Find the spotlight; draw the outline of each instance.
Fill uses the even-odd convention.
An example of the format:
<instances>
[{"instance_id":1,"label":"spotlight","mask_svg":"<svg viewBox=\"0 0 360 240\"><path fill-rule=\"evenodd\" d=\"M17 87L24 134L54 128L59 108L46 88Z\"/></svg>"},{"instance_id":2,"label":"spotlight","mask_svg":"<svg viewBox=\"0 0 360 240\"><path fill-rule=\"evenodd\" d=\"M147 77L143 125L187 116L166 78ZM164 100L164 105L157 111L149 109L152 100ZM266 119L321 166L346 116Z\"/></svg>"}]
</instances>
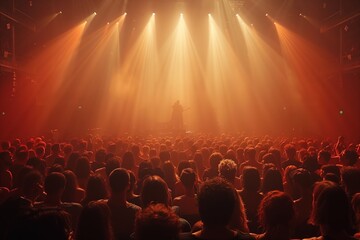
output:
<instances>
[{"instance_id":1,"label":"spotlight","mask_svg":"<svg viewBox=\"0 0 360 240\"><path fill-rule=\"evenodd\" d=\"M180 17L183 17L183 13L180 13Z\"/></svg>"},{"instance_id":2,"label":"spotlight","mask_svg":"<svg viewBox=\"0 0 360 240\"><path fill-rule=\"evenodd\" d=\"M211 13L208 13L208 16L211 17Z\"/></svg>"},{"instance_id":3,"label":"spotlight","mask_svg":"<svg viewBox=\"0 0 360 240\"><path fill-rule=\"evenodd\" d=\"M239 14L236 14L237 17L239 17Z\"/></svg>"},{"instance_id":4,"label":"spotlight","mask_svg":"<svg viewBox=\"0 0 360 240\"><path fill-rule=\"evenodd\" d=\"M60 11L59 10L59 14L62 14L64 12Z\"/></svg>"},{"instance_id":5,"label":"spotlight","mask_svg":"<svg viewBox=\"0 0 360 240\"><path fill-rule=\"evenodd\" d=\"M107 26L108 25L111 23L107 22Z\"/></svg>"},{"instance_id":6,"label":"spotlight","mask_svg":"<svg viewBox=\"0 0 360 240\"><path fill-rule=\"evenodd\" d=\"M83 22L86 24L89 22L86 20Z\"/></svg>"},{"instance_id":7,"label":"spotlight","mask_svg":"<svg viewBox=\"0 0 360 240\"><path fill-rule=\"evenodd\" d=\"M97 15L97 13L95 12L92 14Z\"/></svg>"},{"instance_id":8,"label":"spotlight","mask_svg":"<svg viewBox=\"0 0 360 240\"><path fill-rule=\"evenodd\" d=\"M152 16L155 16L155 13L153 11Z\"/></svg>"},{"instance_id":9,"label":"spotlight","mask_svg":"<svg viewBox=\"0 0 360 240\"><path fill-rule=\"evenodd\" d=\"M278 24L275 22L274 22L273 21L274 25Z\"/></svg>"},{"instance_id":10,"label":"spotlight","mask_svg":"<svg viewBox=\"0 0 360 240\"><path fill-rule=\"evenodd\" d=\"M124 14L126 17L127 13L127 12L125 12Z\"/></svg>"},{"instance_id":11,"label":"spotlight","mask_svg":"<svg viewBox=\"0 0 360 240\"><path fill-rule=\"evenodd\" d=\"M344 113L343 109L342 111L341 109L339 112L340 115L343 115Z\"/></svg>"},{"instance_id":12,"label":"spotlight","mask_svg":"<svg viewBox=\"0 0 360 240\"><path fill-rule=\"evenodd\" d=\"M7 114L4 112L2 112L1 115L5 116Z\"/></svg>"},{"instance_id":13,"label":"spotlight","mask_svg":"<svg viewBox=\"0 0 360 240\"><path fill-rule=\"evenodd\" d=\"M118 25L119 23L119 21L115 23Z\"/></svg>"},{"instance_id":14,"label":"spotlight","mask_svg":"<svg viewBox=\"0 0 360 240\"><path fill-rule=\"evenodd\" d=\"M267 13L264 15L267 17L270 15Z\"/></svg>"},{"instance_id":15,"label":"spotlight","mask_svg":"<svg viewBox=\"0 0 360 240\"><path fill-rule=\"evenodd\" d=\"M301 13L298 15L302 17L304 15Z\"/></svg>"}]
</instances>

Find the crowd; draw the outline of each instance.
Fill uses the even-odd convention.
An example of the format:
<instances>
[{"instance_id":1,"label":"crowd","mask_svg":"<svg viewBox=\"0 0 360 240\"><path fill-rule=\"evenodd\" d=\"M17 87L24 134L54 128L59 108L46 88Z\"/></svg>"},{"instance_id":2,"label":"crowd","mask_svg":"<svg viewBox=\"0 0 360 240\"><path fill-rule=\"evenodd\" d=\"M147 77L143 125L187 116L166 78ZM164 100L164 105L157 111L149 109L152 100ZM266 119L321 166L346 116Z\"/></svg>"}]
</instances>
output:
<instances>
[{"instance_id":1,"label":"crowd","mask_svg":"<svg viewBox=\"0 0 360 240\"><path fill-rule=\"evenodd\" d=\"M114 139L104 139L92 136L69 141L57 142L41 137L1 142L0 163L0 239L109 240L151 240L238 239L281 240L292 239L335 240L360 239L360 145L348 143L341 136L335 141L310 139L261 137L192 135L180 137L126 137Z\"/></svg>"}]
</instances>

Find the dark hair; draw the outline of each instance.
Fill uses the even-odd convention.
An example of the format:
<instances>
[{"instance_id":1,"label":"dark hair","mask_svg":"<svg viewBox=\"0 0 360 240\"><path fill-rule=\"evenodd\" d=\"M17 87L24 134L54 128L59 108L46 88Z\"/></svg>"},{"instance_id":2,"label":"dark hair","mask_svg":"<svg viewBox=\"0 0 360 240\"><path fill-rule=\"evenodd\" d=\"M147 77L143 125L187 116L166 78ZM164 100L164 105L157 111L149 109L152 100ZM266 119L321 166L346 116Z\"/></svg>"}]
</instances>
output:
<instances>
[{"instance_id":1,"label":"dark hair","mask_svg":"<svg viewBox=\"0 0 360 240\"><path fill-rule=\"evenodd\" d=\"M243 185L244 190L248 191L255 192L259 191L261 185L261 181L260 174L257 168L253 167L245 166L247 167L244 167L242 175Z\"/></svg>"},{"instance_id":2,"label":"dark hair","mask_svg":"<svg viewBox=\"0 0 360 240\"><path fill-rule=\"evenodd\" d=\"M216 153L212 153L209 158L210 166L212 168L217 169L220 162L223 158L224 157L220 154L222 153L214 152Z\"/></svg>"},{"instance_id":3,"label":"dark hair","mask_svg":"<svg viewBox=\"0 0 360 240\"><path fill-rule=\"evenodd\" d=\"M339 186L335 184L329 183L326 185L321 185L322 190L318 190L317 196L314 200L314 205L311 218L313 223L317 225L324 225L336 231L342 230L346 230L352 226L351 213L351 206L348 198L344 190Z\"/></svg>"},{"instance_id":4,"label":"dark hair","mask_svg":"<svg viewBox=\"0 0 360 240\"><path fill-rule=\"evenodd\" d=\"M110 173L109 180L109 184L111 189L113 193L120 193L125 191L129 185L130 183L130 178L129 174L127 170L122 168L117 168Z\"/></svg>"},{"instance_id":5,"label":"dark hair","mask_svg":"<svg viewBox=\"0 0 360 240\"><path fill-rule=\"evenodd\" d=\"M160 240L172 240L177 239L180 231L180 224L179 217L173 212L171 208L163 204L151 204L147 207L138 213L135 222L135 238L138 240L159 239Z\"/></svg>"},{"instance_id":6,"label":"dark hair","mask_svg":"<svg viewBox=\"0 0 360 240\"><path fill-rule=\"evenodd\" d=\"M187 160L183 160L181 161L180 161L177 168L178 172L177 171L178 176L180 176L183 169L187 168L191 168L191 165L189 161Z\"/></svg>"},{"instance_id":7,"label":"dark hair","mask_svg":"<svg viewBox=\"0 0 360 240\"><path fill-rule=\"evenodd\" d=\"M64 174L58 172L55 172L51 173L45 178L44 187L45 192L49 195L55 194L56 193L65 189L66 181Z\"/></svg>"},{"instance_id":8,"label":"dark hair","mask_svg":"<svg viewBox=\"0 0 360 240\"><path fill-rule=\"evenodd\" d=\"M265 230L281 225L287 225L294 218L295 214L293 202L291 198L286 194L282 192L278 191L271 191L265 196L261 202L259 209L259 221L262 226Z\"/></svg>"},{"instance_id":9,"label":"dark hair","mask_svg":"<svg viewBox=\"0 0 360 240\"><path fill-rule=\"evenodd\" d=\"M111 225L110 214L110 210L106 202L100 201L93 201L83 208L82 212L81 212L77 226L76 235L76 240L113 240Z\"/></svg>"},{"instance_id":10,"label":"dark hair","mask_svg":"<svg viewBox=\"0 0 360 240\"><path fill-rule=\"evenodd\" d=\"M78 187L76 175L70 170L67 170L63 172L63 176L64 175L66 179L66 183L64 191L62 197L62 201L67 202L74 202L76 198L76 192Z\"/></svg>"},{"instance_id":11,"label":"dark hair","mask_svg":"<svg viewBox=\"0 0 360 240\"><path fill-rule=\"evenodd\" d=\"M155 175L151 176L148 176L143 182L141 194L141 200L144 207L145 207L152 203L161 203L167 206L169 205L169 200L170 196L166 182L160 177Z\"/></svg>"},{"instance_id":12,"label":"dark hair","mask_svg":"<svg viewBox=\"0 0 360 240\"><path fill-rule=\"evenodd\" d=\"M106 175L109 176L111 172L115 169L120 167L120 160L122 160L118 157L112 157L106 162L105 169Z\"/></svg>"},{"instance_id":13,"label":"dark hair","mask_svg":"<svg viewBox=\"0 0 360 240\"><path fill-rule=\"evenodd\" d=\"M199 212L201 219L205 225L212 227L213 226L226 226L230 221L232 217L235 208L236 200L235 191L231 184L221 178L217 177L203 183L200 188L198 195Z\"/></svg>"},{"instance_id":14,"label":"dark hair","mask_svg":"<svg viewBox=\"0 0 360 240\"><path fill-rule=\"evenodd\" d=\"M83 202L86 204L87 203L91 201L97 200L104 199L107 197L107 192L105 183L102 177L101 177L97 175L92 175L94 176L90 176L86 188L86 192L85 197Z\"/></svg>"},{"instance_id":15,"label":"dark hair","mask_svg":"<svg viewBox=\"0 0 360 240\"><path fill-rule=\"evenodd\" d=\"M271 191L275 190L284 191L281 173L280 172L278 169L274 168L269 168L265 174L263 181L262 192L265 194Z\"/></svg>"},{"instance_id":16,"label":"dark hair","mask_svg":"<svg viewBox=\"0 0 360 240\"><path fill-rule=\"evenodd\" d=\"M186 189L187 188L193 188L196 180L196 172L191 168L185 168L182 172L180 177L180 181L182 182Z\"/></svg>"},{"instance_id":17,"label":"dark hair","mask_svg":"<svg viewBox=\"0 0 360 240\"><path fill-rule=\"evenodd\" d=\"M125 152L122 158L121 168L124 168L128 170L133 170L133 169L135 165L135 161L133 153L128 151L129 152Z\"/></svg>"},{"instance_id":18,"label":"dark hair","mask_svg":"<svg viewBox=\"0 0 360 240\"><path fill-rule=\"evenodd\" d=\"M89 159L87 157L83 156L84 157L80 157L77 161L74 173L75 173L78 179L83 179L89 177L91 173L91 169Z\"/></svg>"}]
</instances>

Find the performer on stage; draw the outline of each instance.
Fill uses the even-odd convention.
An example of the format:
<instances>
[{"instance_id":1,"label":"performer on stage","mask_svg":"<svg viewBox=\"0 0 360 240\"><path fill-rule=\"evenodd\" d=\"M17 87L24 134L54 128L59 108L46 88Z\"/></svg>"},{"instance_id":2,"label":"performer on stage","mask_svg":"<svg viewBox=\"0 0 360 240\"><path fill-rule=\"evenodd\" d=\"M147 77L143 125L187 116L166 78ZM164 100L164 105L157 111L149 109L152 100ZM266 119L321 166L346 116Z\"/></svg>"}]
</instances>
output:
<instances>
[{"instance_id":1,"label":"performer on stage","mask_svg":"<svg viewBox=\"0 0 360 240\"><path fill-rule=\"evenodd\" d=\"M180 104L179 100L177 100L172 107L172 114L171 123L171 127L175 134L176 133L180 133L184 132L183 113L184 110L182 105Z\"/></svg>"}]
</instances>

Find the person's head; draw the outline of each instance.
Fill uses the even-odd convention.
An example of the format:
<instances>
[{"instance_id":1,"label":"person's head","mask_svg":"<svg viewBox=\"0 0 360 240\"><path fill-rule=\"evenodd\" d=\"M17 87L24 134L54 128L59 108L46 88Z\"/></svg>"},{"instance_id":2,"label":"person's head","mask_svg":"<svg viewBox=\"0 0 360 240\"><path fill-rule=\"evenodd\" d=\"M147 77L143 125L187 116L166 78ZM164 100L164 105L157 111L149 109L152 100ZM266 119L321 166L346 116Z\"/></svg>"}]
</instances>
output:
<instances>
[{"instance_id":1,"label":"person's head","mask_svg":"<svg viewBox=\"0 0 360 240\"><path fill-rule=\"evenodd\" d=\"M193 189L195 184L196 178L197 178L196 173L192 168L185 168L182 172L180 176L180 181L182 182L186 189Z\"/></svg>"},{"instance_id":2,"label":"person's head","mask_svg":"<svg viewBox=\"0 0 360 240\"><path fill-rule=\"evenodd\" d=\"M265 194L270 191L276 190L283 191L284 191L281 173L280 172L278 169L274 168L269 168L271 169L268 169L264 176L263 181L262 192Z\"/></svg>"},{"instance_id":3,"label":"person's head","mask_svg":"<svg viewBox=\"0 0 360 240\"><path fill-rule=\"evenodd\" d=\"M188 160L184 160L180 161L177 168L178 172L177 171L178 176L180 176L183 169L187 168L191 168L191 166Z\"/></svg>"},{"instance_id":4,"label":"person's head","mask_svg":"<svg viewBox=\"0 0 360 240\"><path fill-rule=\"evenodd\" d=\"M168 151L161 151L159 155L159 157L162 163L166 162L164 161L169 161L171 158L170 152Z\"/></svg>"},{"instance_id":5,"label":"person's head","mask_svg":"<svg viewBox=\"0 0 360 240\"><path fill-rule=\"evenodd\" d=\"M227 159L223 159L225 160L221 160L220 164L218 166L219 175L231 183L234 183L236 175L237 170L237 166L235 162L233 160Z\"/></svg>"},{"instance_id":6,"label":"person's head","mask_svg":"<svg viewBox=\"0 0 360 240\"><path fill-rule=\"evenodd\" d=\"M102 149L97 150L95 154L95 162L101 163L105 163L106 157L107 154L105 149L104 148L100 148Z\"/></svg>"},{"instance_id":7,"label":"person's head","mask_svg":"<svg viewBox=\"0 0 360 240\"><path fill-rule=\"evenodd\" d=\"M251 147L247 147L245 150L244 154L245 158L245 160L254 161L256 161L256 152L255 148Z\"/></svg>"},{"instance_id":8,"label":"person's head","mask_svg":"<svg viewBox=\"0 0 360 240\"><path fill-rule=\"evenodd\" d=\"M216 152L211 154L209 160L210 164L210 168L215 169L217 169L220 162L223 158L223 157L220 152Z\"/></svg>"},{"instance_id":9,"label":"person's head","mask_svg":"<svg viewBox=\"0 0 360 240\"><path fill-rule=\"evenodd\" d=\"M329 161L331 160L331 153L328 151L324 150L320 150L317 157L318 161L323 162L326 164L330 162Z\"/></svg>"},{"instance_id":10,"label":"person's head","mask_svg":"<svg viewBox=\"0 0 360 240\"><path fill-rule=\"evenodd\" d=\"M60 148L60 144L58 143L56 143L52 145L51 148L51 152L54 154L59 154L61 150Z\"/></svg>"},{"instance_id":11,"label":"person's head","mask_svg":"<svg viewBox=\"0 0 360 240\"><path fill-rule=\"evenodd\" d=\"M312 173L314 173L319 169L320 165L318 163L316 156L309 155L304 157L302 167Z\"/></svg>"},{"instance_id":12,"label":"person's head","mask_svg":"<svg viewBox=\"0 0 360 240\"><path fill-rule=\"evenodd\" d=\"M83 156L84 157L80 157L77 161L74 173L75 173L78 179L85 179L89 177L91 173L91 169L89 160L87 157Z\"/></svg>"},{"instance_id":13,"label":"person's head","mask_svg":"<svg viewBox=\"0 0 360 240\"><path fill-rule=\"evenodd\" d=\"M353 166L358 161L359 157L359 156L355 150L351 150L347 149L348 150L345 150L341 153L340 158L341 162L346 166Z\"/></svg>"},{"instance_id":14,"label":"person's head","mask_svg":"<svg viewBox=\"0 0 360 240\"><path fill-rule=\"evenodd\" d=\"M291 144L286 144L284 148L287 159L291 159L291 160L295 159L296 155L296 150L295 146Z\"/></svg>"},{"instance_id":15,"label":"person's head","mask_svg":"<svg viewBox=\"0 0 360 240\"><path fill-rule=\"evenodd\" d=\"M326 174L331 173L335 174L340 180L341 175L340 170L340 169L337 165L327 164L328 165L323 165L321 168L321 175L323 178Z\"/></svg>"},{"instance_id":16,"label":"person's head","mask_svg":"<svg viewBox=\"0 0 360 240\"><path fill-rule=\"evenodd\" d=\"M324 226L337 232L340 231L347 230L352 227L351 213L351 209L349 200L344 190L339 186L331 182L327 182L322 184L317 184L316 188L314 189L313 208L311 216L311 222L316 225L320 226Z\"/></svg>"},{"instance_id":17,"label":"person's head","mask_svg":"<svg viewBox=\"0 0 360 240\"><path fill-rule=\"evenodd\" d=\"M201 219L205 226L212 227L224 227L228 225L232 217L235 208L236 202L236 193L232 185L225 180L219 177L217 177L210 180L206 181L201 185L198 195L198 202L199 212Z\"/></svg>"},{"instance_id":18,"label":"person's head","mask_svg":"<svg viewBox=\"0 0 360 240\"><path fill-rule=\"evenodd\" d=\"M28 217L25 222L21 223L20 229L21 227L26 230L18 232L25 237L20 239L29 239L46 240L50 239L57 240L69 240L72 232L71 225L71 219L70 215L66 212L62 210L54 209L38 209Z\"/></svg>"},{"instance_id":19,"label":"person's head","mask_svg":"<svg viewBox=\"0 0 360 240\"><path fill-rule=\"evenodd\" d=\"M344 167L341 172L341 177L343 185L345 189L345 190L350 197L352 197L355 193L360 192L360 169L359 169L355 167Z\"/></svg>"},{"instance_id":20,"label":"person's head","mask_svg":"<svg viewBox=\"0 0 360 240\"><path fill-rule=\"evenodd\" d=\"M295 215L294 207L292 199L284 193L280 191L272 191L267 193L261 202L259 208L259 221L265 231L270 229L275 228L280 226L289 227L290 223L293 219Z\"/></svg>"},{"instance_id":21,"label":"person's head","mask_svg":"<svg viewBox=\"0 0 360 240\"><path fill-rule=\"evenodd\" d=\"M73 151L73 146L70 144L65 144L63 148L63 153L64 151L65 156L69 156Z\"/></svg>"},{"instance_id":22,"label":"person's head","mask_svg":"<svg viewBox=\"0 0 360 240\"><path fill-rule=\"evenodd\" d=\"M163 204L157 203L159 204L151 204L140 212L137 216L135 222L135 240L148 240L150 235L152 239L167 240L172 240L177 239L180 231L179 224L179 217L173 212L171 208Z\"/></svg>"},{"instance_id":23,"label":"person's head","mask_svg":"<svg viewBox=\"0 0 360 240\"><path fill-rule=\"evenodd\" d=\"M103 179L103 178L98 175L93 175L92 177L91 175L87 183L86 189L86 193L85 197L87 201L92 201L101 199L105 199L107 196L107 192L105 183Z\"/></svg>"},{"instance_id":24,"label":"person's head","mask_svg":"<svg viewBox=\"0 0 360 240\"><path fill-rule=\"evenodd\" d=\"M66 169L73 171L75 171L75 170L77 163L78 159L80 158L80 154L77 152L72 152L70 155L66 164Z\"/></svg>"},{"instance_id":25,"label":"person's head","mask_svg":"<svg viewBox=\"0 0 360 240\"><path fill-rule=\"evenodd\" d=\"M53 172L46 176L44 184L44 189L47 195L50 196L55 196L59 198L61 198L63 192L65 188L66 183L66 179L64 175L64 174L57 172Z\"/></svg>"},{"instance_id":26,"label":"person's head","mask_svg":"<svg viewBox=\"0 0 360 240\"><path fill-rule=\"evenodd\" d=\"M304 192L312 189L313 181L310 173L308 170L301 168L294 170L292 174L292 177L295 188L297 188L301 194L304 194Z\"/></svg>"},{"instance_id":27,"label":"person's head","mask_svg":"<svg viewBox=\"0 0 360 240\"><path fill-rule=\"evenodd\" d=\"M134 156L132 152L125 152L122 159L121 168L124 168L128 170L133 170L133 169L135 166L135 160Z\"/></svg>"},{"instance_id":28,"label":"person's head","mask_svg":"<svg viewBox=\"0 0 360 240\"><path fill-rule=\"evenodd\" d=\"M62 197L62 201L67 202L73 202L75 199L76 189L77 191L78 185L76 175L70 170L65 170L63 173L66 179L66 183L64 191Z\"/></svg>"},{"instance_id":29,"label":"person's head","mask_svg":"<svg viewBox=\"0 0 360 240\"><path fill-rule=\"evenodd\" d=\"M261 183L260 173L259 172L257 168L253 167L245 167L243 170L242 174L242 178L243 188L245 191L254 192L255 192L259 191Z\"/></svg>"},{"instance_id":30,"label":"person's head","mask_svg":"<svg viewBox=\"0 0 360 240\"><path fill-rule=\"evenodd\" d=\"M101 201L93 201L84 207L79 217L78 223L76 231L76 240L96 240L100 239L107 240L112 240L113 238L110 216L110 210L108 206L105 202Z\"/></svg>"},{"instance_id":31,"label":"person's head","mask_svg":"<svg viewBox=\"0 0 360 240\"><path fill-rule=\"evenodd\" d=\"M112 195L113 194L119 194L123 193L124 194L128 190L130 183L130 178L129 174L127 170L122 168L117 168L110 173L109 178L109 183Z\"/></svg>"},{"instance_id":32,"label":"person's head","mask_svg":"<svg viewBox=\"0 0 360 240\"><path fill-rule=\"evenodd\" d=\"M28 199L33 201L37 199L43 191L43 180L42 176L38 171L26 168L22 170L29 169L26 171L24 171L24 175L21 178L20 189L24 197Z\"/></svg>"},{"instance_id":33,"label":"person's head","mask_svg":"<svg viewBox=\"0 0 360 240\"><path fill-rule=\"evenodd\" d=\"M4 151L0 152L0 171L4 169L8 169L11 166L12 162L12 156L10 152L8 151Z\"/></svg>"},{"instance_id":34,"label":"person's head","mask_svg":"<svg viewBox=\"0 0 360 240\"><path fill-rule=\"evenodd\" d=\"M149 176L144 179L142 187L141 196L141 200L144 207L145 207L152 203L161 203L167 206L169 205L170 195L167 184L166 183L161 177L154 175L153 176Z\"/></svg>"},{"instance_id":35,"label":"person's head","mask_svg":"<svg viewBox=\"0 0 360 240\"><path fill-rule=\"evenodd\" d=\"M105 167L105 171L107 176L109 176L111 172L115 169L120 167L120 161L121 159L117 157L113 157L108 160L107 161Z\"/></svg>"},{"instance_id":36,"label":"person's head","mask_svg":"<svg viewBox=\"0 0 360 240\"><path fill-rule=\"evenodd\" d=\"M41 159L44 158L45 152L45 147L41 145L37 146L35 149L35 153L37 157Z\"/></svg>"}]
</instances>

